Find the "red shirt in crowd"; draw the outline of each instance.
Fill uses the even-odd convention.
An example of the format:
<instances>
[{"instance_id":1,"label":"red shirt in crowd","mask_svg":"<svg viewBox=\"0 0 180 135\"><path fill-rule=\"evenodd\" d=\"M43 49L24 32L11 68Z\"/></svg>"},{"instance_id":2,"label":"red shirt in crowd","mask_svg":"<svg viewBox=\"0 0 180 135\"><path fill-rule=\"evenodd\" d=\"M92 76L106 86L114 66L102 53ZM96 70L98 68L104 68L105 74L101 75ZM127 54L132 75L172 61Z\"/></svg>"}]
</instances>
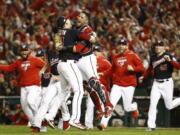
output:
<instances>
[{"instance_id":1,"label":"red shirt in crowd","mask_svg":"<svg viewBox=\"0 0 180 135\"><path fill-rule=\"evenodd\" d=\"M100 82L106 87L106 91L107 89L110 93L110 84L111 72L111 68L112 66L110 62L102 55L101 55L97 57L97 67L98 67L97 69L98 73L102 73L102 75L100 75Z\"/></svg>"},{"instance_id":2,"label":"red shirt in crowd","mask_svg":"<svg viewBox=\"0 0 180 135\"><path fill-rule=\"evenodd\" d=\"M8 72L17 71L18 71L19 75L19 86L23 87L25 86L38 85L39 87L40 83L40 77L39 73L41 69L42 69L45 64L42 60L36 57L34 57L30 55L29 55L27 59L25 60L19 59L17 60L13 63L9 65L4 65L0 64L0 70Z\"/></svg>"},{"instance_id":3,"label":"red shirt in crowd","mask_svg":"<svg viewBox=\"0 0 180 135\"><path fill-rule=\"evenodd\" d=\"M121 86L127 87L128 86L137 86L137 82L136 75L138 73L142 73L144 72L144 68L142 63L140 59L137 54L136 54L132 51L128 50L121 54L117 54L112 57L112 71L113 75L112 80L114 85L115 84ZM134 71L128 71L127 69L128 65L131 65L133 67Z\"/></svg>"}]
</instances>

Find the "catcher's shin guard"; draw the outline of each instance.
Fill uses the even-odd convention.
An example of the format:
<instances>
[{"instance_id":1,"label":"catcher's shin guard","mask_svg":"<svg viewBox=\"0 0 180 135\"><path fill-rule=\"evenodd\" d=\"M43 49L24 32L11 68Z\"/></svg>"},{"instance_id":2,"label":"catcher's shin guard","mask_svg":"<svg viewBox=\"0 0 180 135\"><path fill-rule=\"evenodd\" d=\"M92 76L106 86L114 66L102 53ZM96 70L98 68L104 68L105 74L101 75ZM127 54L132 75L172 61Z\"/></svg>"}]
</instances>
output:
<instances>
[{"instance_id":1,"label":"catcher's shin guard","mask_svg":"<svg viewBox=\"0 0 180 135\"><path fill-rule=\"evenodd\" d=\"M84 82L84 88L86 89L90 96L94 104L97 111L99 112L103 112L101 105L101 102L98 95L96 91L88 86L87 82Z\"/></svg>"},{"instance_id":2,"label":"catcher's shin guard","mask_svg":"<svg viewBox=\"0 0 180 135\"><path fill-rule=\"evenodd\" d=\"M106 100L105 95L103 91L102 87L100 83L96 78L93 77L89 79L88 83L91 89L92 87L95 91L96 89L96 91L98 94L103 104L106 106Z\"/></svg>"}]
</instances>

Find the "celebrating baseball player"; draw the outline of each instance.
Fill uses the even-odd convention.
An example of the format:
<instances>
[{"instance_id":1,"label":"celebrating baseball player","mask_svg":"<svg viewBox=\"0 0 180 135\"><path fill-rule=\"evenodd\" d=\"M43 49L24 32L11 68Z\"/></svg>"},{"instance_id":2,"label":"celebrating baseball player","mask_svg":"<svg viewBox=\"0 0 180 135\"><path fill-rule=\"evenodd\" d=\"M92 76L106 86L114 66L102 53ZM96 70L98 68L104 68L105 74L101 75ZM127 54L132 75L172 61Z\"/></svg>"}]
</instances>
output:
<instances>
[{"instance_id":1,"label":"celebrating baseball player","mask_svg":"<svg viewBox=\"0 0 180 135\"><path fill-rule=\"evenodd\" d=\"M56 115L59 108L64 102L66 95L68 95L68 91L66 90L62 90L59 78L59 74L57 71L57 65L59 61L59 59L56 51L55 50L54 46L50 46L50 45L46 48L46 52L48 61L50 68L50 72L46 72L42 74L42 87L44 92L40 106L35 116L33 131L34 132L46 131L44 125L45 127L47 122L50 126L50 127L55 128L53 121ZM67 119L68 122L70 116ZM42 49L38 51L43 51ZM48 70L48 68L44 70ZM67 114L69 115L69 111ZM62 109L64 109L63 107ZM45 54L44 55L45 57Z\"/></svg>"},{"instance_id":2,"label":"celebrating baseball player","mask_svg":"<svg viewBox=\"0 0 180 135\"><path fill-rule=\"evenodd\" d=\"M19 75L19 85L21 88L21 95L20 100L22 108L25 113L28 117L29 121L30 121L31 125L33 125L34 119L34 117L38 109L38 107L40 103L41 97L40 99L41 89L40 84L41 80L40 75L39 75L42 68L44 67L45 63L45 62L40 59L36 57L32 56L27 44L23 44L22 46L21 44L20 52L21 58L16 60L15 62L9 65L0 65L0 70L8 72L18 71Z\"/></svg>"},{"instance_id":3,"label":"celebrating baseball player","mask_svg":"<svg viewBox=\"0 0 180 135\"><path fill-rule=\"evenodd\" d=\"M76 64L77 64L82 74L84 80L88 82L89 87L90 87L95 90L98 94L101 100L105 107L105 116L108 117L112 112L112 105L109 101L108 99L109 97L104 94L104 91L102 86L99 80L99 77L97 71L97 66L96 68L97 62L96 57L93 53L93 43L96 43L97 38L96 34L93 30L88 24L88 18L86 14L87 13L82 12L81 11L77 17L77 25L79 28L79 37L81 42L74 47L76 47L76 51L80 53L82 56Z\"/></svg>"},{"instance_id":4,"label":"celebrating baseball player","mask_svg":"<svg viewBox=\"0 0 180 135\"><path fill-rule=\"evenodd\" d=\"M154 77L153 85L151 90L150 99L150 106L148 114L148 120L147 125L148 123L148 127L147 131L154 131L156 127L156 122L157 105L160 98L162 96L164 100L166 108L170 110L180 105L180 98L177 98L173 100L173 94L174 86L173 82L172 77L173 68L179 68L175 58L168 52L166 52L164 44L162 41L158 41L154 44L155 50L155 51L152 55L150 61L150 65L144 75L144 78L147 78L149 74L153 72L153 79Z\"/></svg>"},{"instance_id":5,"label":"celebrating baseball player","mask_svg":"<svg viewBox=\"0 0 180 135\"><path fill-rule=\"evenodd\" d=\"M101 50L98 50L94 51L94 52L97 58L97 70L100 78L100 82L104 85L102 86L107 88L104 90L108 90L103 92L108 95L107 96L109 96L108 93L109 95L110 89L110 82L111 66L112 66L110 62L106 59L102 52L99 51ZM87 101L87 105L85 117L85 124L87 128L92 129L93 127L94 111L94 105L89 95L88 96Z\"/></svg>"},{"instance_id":6,"label":"celebrating baseball player","mask_svg":"<svg viewBox=\"0 0 180 135\"><path fill-rule=\"evenodd\" d=\"M72 113L70 121L69 120L70 125L71 125L80 129L85 129L85 125L84 127L80 122L81 108L81 104L84 92L83 87L83 81L81 73L75 62L82 56L77 53L74 52L74 44L75 46L77 39L78 41L78 31L75 29L71 29L72 27L71 21L70 20L62 16L58 18L57 23L58 32L55 36L55 45L57 50L59 50L59 65L58 63L57 69L60 75L61 79L61 83L62 89L68 89L68 87L71 87L73 91L74 95L72 105Z\"/></svg>"},{"instance_id":7,"label":"celebrating baseball player","mask_svg":"<svg viewBox=\"0 0 180 135\"><path fill-rule=\"evenodd\" d=\"M122 97L123 101L124 110L128 112L133 111L134 117L138 118L138 112L137 103L135 102L132 103L134 91L135 91L135 87L137 86L137 82L136 75L138 73L142 73L144 72L144 68L142 62L136 53L133 52L128 49L128 42L126 38L125 37L121 37L117 42L117 49L119 53L113 56L112 59L112 77L113 85L110 94L110 100L114 107L115 107L121 97ZM97 127L101 130L102 130L107 127L108 122L110 118L110 116L107 118L103 117L99 126Z\"/></svg>"}]
</instances>

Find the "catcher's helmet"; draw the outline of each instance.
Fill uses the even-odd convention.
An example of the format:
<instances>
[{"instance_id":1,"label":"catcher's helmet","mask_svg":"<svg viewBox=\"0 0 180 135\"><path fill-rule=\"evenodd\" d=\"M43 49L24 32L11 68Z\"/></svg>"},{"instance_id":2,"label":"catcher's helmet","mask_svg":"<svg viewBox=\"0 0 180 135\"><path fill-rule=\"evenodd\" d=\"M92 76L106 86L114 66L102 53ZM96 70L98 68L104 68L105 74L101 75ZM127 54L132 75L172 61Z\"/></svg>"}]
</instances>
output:
<instances>
[{"instance_id":1,"label":"catcher's helmet","mask_svg":"<svg viewBox=\"0 0 180 135\"><path fill-rule=\"evenodd\" d=\"M57 28L62 29L64 27L64 23L65 24L67 19L63 16L60 16L57 20Z\"/></svg>"}]
</instances>

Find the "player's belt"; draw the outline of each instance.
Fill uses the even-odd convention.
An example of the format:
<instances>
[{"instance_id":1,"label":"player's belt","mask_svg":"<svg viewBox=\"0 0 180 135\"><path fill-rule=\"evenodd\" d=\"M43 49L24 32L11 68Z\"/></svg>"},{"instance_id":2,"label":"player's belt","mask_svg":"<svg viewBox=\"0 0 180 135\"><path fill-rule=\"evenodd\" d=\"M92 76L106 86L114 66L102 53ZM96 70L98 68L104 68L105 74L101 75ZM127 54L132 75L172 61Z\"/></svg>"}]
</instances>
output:
<instances>
[{"instance_id":1,"label":"player's belt","mask_svg":"<svg viewBox=\"0 0 180 135\"><path fill-rule=\"evenodd\" d=\"M72 61L76 63L77 61L73 59L69 59L65 60L58 60L61 62L72 62Z\"/></svg>"},{"instance_id":2,"label":"player's belt","mask_svg":"<svg viewBox=\"0 0 180 135\"><path fill-rule=\"evenodd\" d=\"M163 83L167 81L169 81L169 79L155 79L156 82Z\"/></svg>"}]
</instances>

